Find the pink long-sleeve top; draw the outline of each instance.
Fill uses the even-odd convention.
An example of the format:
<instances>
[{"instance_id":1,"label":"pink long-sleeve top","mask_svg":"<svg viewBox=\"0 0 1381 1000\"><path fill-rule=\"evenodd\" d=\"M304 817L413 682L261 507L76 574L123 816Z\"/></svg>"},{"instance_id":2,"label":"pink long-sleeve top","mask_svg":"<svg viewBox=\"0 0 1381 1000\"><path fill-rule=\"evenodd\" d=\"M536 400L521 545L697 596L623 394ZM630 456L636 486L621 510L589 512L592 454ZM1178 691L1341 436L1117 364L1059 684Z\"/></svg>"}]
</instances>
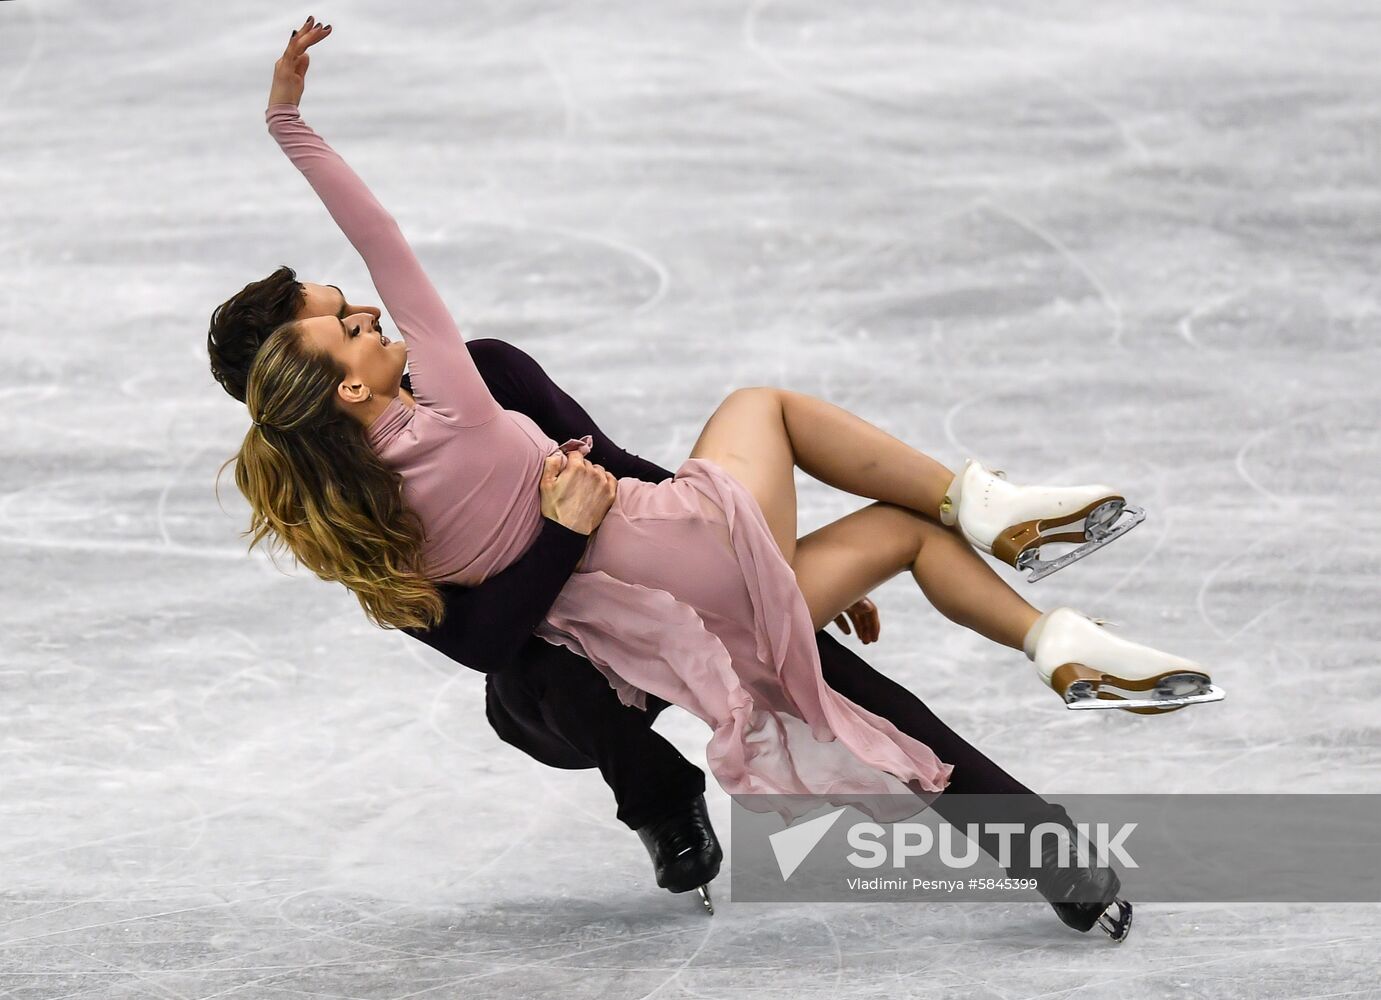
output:
<instances>
[{"instance_id":1,"label":"pink long-sleeve top","mask_svg":"<svg viewBox=\"0 0 1381 1000\"><path fill-rule=\"evenodd\" d=\"M557 445L527 415L500 407L477 370L457 326L394 220L345 161L301 118L296 104L273 104L265 110L269 132L308 181L335 222L362 257L384 305L405 341L415 407L396 396L367 430L368 439L386 466L402 474L404 503L420 517L426 533L422 551L427 578L465 584L478 583L509 565L533 543L541 529L539 481L545 458L556 451L590 451L589 436Z\"/></svg>"}]
</instances>

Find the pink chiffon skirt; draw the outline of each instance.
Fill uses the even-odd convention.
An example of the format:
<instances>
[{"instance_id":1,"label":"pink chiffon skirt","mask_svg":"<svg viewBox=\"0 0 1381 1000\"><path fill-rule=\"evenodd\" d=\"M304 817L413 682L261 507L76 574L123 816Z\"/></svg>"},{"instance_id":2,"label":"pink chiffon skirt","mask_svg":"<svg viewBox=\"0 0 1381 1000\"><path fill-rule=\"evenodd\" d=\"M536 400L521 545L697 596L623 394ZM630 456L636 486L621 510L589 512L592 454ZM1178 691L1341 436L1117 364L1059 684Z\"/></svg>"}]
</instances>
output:
<instances>
[{"instance_id":1,"label":"pink chiffon skirt","mask_svg":"<svg viewBox=\"0 0 1381 1000\"><path fill-rule=\"evenodd\" d=\"M605 674L623 702L643 708L646 691L699 716L712 730L706 759L719 784L731 794L753 796L820 796L834 803L881 795L917 796L920 800L887 818L914 814L947 785L952 768L920 742L831 689L823 679L813 625L793 571L776 544L756 500L739 481L708 459L688 459L670 480L659 483L620 478L615 501L536 634L583 655ZM747 807L776 811L789 821L819 806L768 797L762 807L741 799ZM588 451L587 440L568 441L561 449Z\"/></svg>"}]
</instances>

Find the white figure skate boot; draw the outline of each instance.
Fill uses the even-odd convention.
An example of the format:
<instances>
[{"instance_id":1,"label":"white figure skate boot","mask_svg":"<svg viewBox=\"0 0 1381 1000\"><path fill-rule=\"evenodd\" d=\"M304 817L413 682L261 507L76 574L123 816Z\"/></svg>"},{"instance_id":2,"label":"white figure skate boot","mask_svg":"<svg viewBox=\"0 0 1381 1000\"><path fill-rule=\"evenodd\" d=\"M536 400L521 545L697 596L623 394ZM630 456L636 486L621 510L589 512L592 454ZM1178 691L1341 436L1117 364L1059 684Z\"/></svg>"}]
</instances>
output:
<instances>
[{"instance_id":1,"label":"white figure skate boot","mask_svg":"<svg viewBox=\"0 0 1381 1000\"><path fill-rule=\"evenodd\" d=\"M1146 517L1143 509L1126 506L1125 498L1110 487L1099 485L1064 487L1019 486L1006 482L1001 473L990 472L971 458L951 484L940 510L942 524L958 524L965 538L973 545L1020 570L1032 570L1027 582L1034 582L1086 556L1129 531ZM1053 542L1086 543L1052 560L1039 559L1039 546ZM1071 524L1074 530L1042 535L1044 529Z\"/></svg>"},{"instance_id":2,"label":"white figure skate boot","mask_svg":"<svg viewBox=\"0 0 1381 1000\"><path fill-rule=\"evenodd\" d=\"M1200 664L1115 637L1101 627L1102 621L1090 619L1069 608L1061 607L1048 612L1033 626L1023 645L1027 656L1034 661L1040 678L1065 700L1068 709L1123 709L1140 714L1157 714L1200 703L1224 700L1226 692L1212 684L1209 675Z\"/></svg>"}]
</instances>

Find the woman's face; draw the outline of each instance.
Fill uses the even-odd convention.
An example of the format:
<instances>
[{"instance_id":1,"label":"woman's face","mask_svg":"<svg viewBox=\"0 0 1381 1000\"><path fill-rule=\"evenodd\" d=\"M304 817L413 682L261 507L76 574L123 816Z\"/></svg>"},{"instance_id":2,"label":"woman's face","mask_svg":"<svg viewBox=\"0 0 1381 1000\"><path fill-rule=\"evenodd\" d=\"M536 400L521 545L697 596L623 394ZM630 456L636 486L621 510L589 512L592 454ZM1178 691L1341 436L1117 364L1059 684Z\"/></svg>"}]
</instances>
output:
<instances>
[{"instance_id":1,"label":"woman's face","mask_svg":"<svg viewBox=\"0 0 1381 1000\"><path fill-rule=\"evenodd\" d=\"M302 322L306 337L319 349L331 355L346 371L348 385L360 384L362 396L373 390L376 395L394 396L398 394L407 357L405 343L400 339L390 339L383 335L379 320L382 312L376 307L351 304L336 286L303 282L304 303L297 317Z\"/></svg>"}]
</instances>

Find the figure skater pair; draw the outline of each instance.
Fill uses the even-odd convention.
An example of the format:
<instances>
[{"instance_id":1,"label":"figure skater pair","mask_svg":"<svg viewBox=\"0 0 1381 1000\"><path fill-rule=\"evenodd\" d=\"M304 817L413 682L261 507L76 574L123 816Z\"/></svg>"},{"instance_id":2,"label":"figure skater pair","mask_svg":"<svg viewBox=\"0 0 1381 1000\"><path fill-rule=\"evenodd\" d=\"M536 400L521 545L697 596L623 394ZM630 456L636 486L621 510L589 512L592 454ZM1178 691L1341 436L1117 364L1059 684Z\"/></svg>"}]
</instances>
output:
<instances>
[{"instance_id":1,"label":"figure skater pair","mask_svg":"<svg viewBox=\"0 0 1381 1000\"><path fill-rule=\"evenodd\" d=\"M1121 536L1143 516L1112 488L1017 486L974 460L956 473L834 404L789 389L758 386L734 390L711 414L689 455L669 481L608 476L612 502L534 633L589 660L628 707L644 710L650 697L691 711L712 729L706 757L721 786L736 795L909 792L932 797L950 784L953 768L923 742L835 689L824 678L815 634L897 573L908 570L926 597L948 618L1027 655L1040 678L1071 707L1159 714L1224 697L1200 664L1113 636L1100 623L1066 607L1041 614L1001 580L978 552L1046 576ZM352 170L299 116L309 49L331 32L308 18L278 61L266 116L270 132L361 255L403 341L388 338L373 307L284 321L256 345L243 390L253 423L235 459L235 482L250 503L252 545L269 538L322 578L344 583L380 626L430 631L444 622L443 585L477 586L513 567L545 532L542 481L579 474L594 443L589 432L557 442L526 414L501 406L396 223ZM793 471L797 467L830 486L875 502L798 540ZM1041 561L1039 549L1060 541L1082 546L1054 562Z\"/></svg>"}]
</instances>

